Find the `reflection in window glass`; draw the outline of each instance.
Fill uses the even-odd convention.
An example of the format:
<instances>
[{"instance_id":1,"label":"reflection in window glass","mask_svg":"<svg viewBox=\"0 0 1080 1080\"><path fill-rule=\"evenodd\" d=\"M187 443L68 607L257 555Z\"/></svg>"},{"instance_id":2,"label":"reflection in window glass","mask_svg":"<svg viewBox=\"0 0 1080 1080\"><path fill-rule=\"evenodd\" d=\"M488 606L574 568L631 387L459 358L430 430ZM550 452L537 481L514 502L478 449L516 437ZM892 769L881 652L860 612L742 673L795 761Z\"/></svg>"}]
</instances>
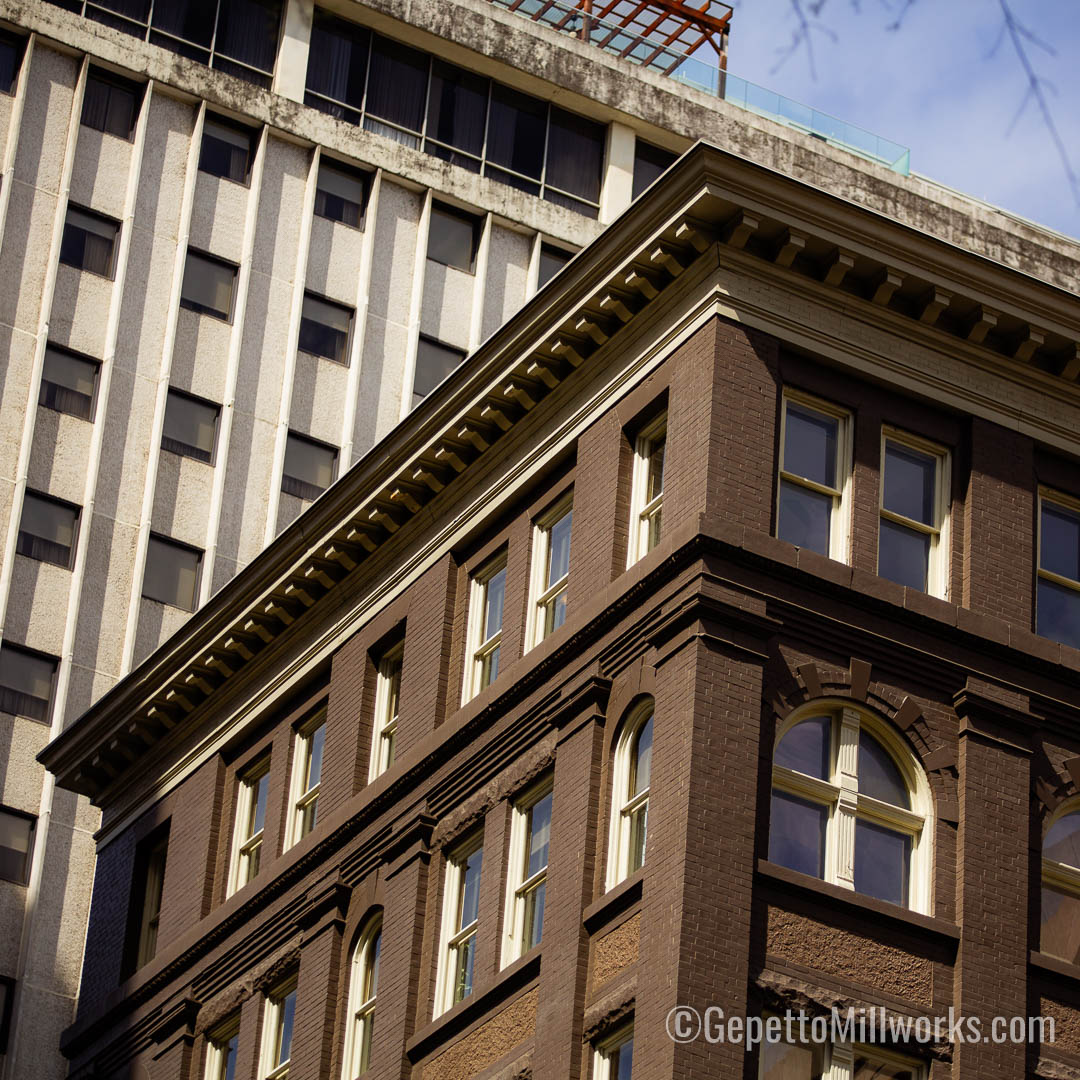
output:
<instances>
[{"instance_id":1,"label":"reflection in window glass","mask_svg":"<svg viewBox=\"0 0 1080 1080\"><path fill-rule=\"evenodd\" d=\"M419 148L425 108L429 59L427 55L409 47L377 36L372 45L366 105L365 128L413 148Z\"/></svg>"},{"instance_id":2,"label":"reflection in window glass","mask_svg":"<svg viewBox=\"0 0 1080 1080\"><path fill-rule=\"evenodd\" d=\"M166 538L151 535L149 541L141 596L189 611L195 610L201 555L199 551Z\"/></svg>"},{"instance_id":3,"label":"reflection in window glass","mask_svg":"<svg viewBox=\"0 0 1080 1080\"><path fill-rule=\"evenodd\" d=\"M676 159L676 155L637 138L635 145L635 150L632 198L637 199Z\"/></svg>"},{"instance_id":4,"label":"reflection in window glass","mask_svg":"<svg viewBox=\"0 0 1080 1080\"><path fill-rule=\"evenodd\" d=\"M86 83L81 122L86 127L130 141L133 137L138 108L142 98L142 88L112 75L108 75L92 68Z\"/></svg>"},{"instance_id":5,"label":"reflection in window glass","mask_svg":"<svg viewBox=\"0 0 1080 1080\"><path fill-rule=\"evenodd\" d=\"M92 212L69 205L60 249L60 262L91 273L112 279L115 268L115 248L120 226L118 222Z\"/></svg>"},{"instance_id":6,"label":"reflection in window glass","mask_svg":"<svg viewBox=\"0 0 1080 1080\"><path fill-rule=\"evenodd\" d=\"M29 718L44 723L48 723L54 682L58 663L56 659L3 642L0 646L0 712Z\"/></svg>"},{"instance_id":7,"label":"reflection in window glass","mask_svg":"<svg viewBox=\"0 0 1080 1080\"><path fill-rule=\"evenodd\" d=\"M369 174L341 163L329 161L324 157L320 162L314 209L315 215L356 228L363 228L370 181Z\"/></svg>"},{"instance_id":8,"label":"reflection in window glass","mask_svg":"<svg viewBox=\"0 0 1080 1080\"><path fill-rule=\"evenodd\" d=\"M1039 634L1075 648L1080 648L1080 513L1043 497L1041 501L1039 572L1037 599L1037 630Z\"/></svg>"},{"instance_id":9,"label":"reflection in window glass","mask_svg":"<svg viewBox=\"0 0 1080 1080\"><path fill-rule=\"evenodd\" d=\"M290 432L287 437L286 450L281 489L287 493L309 501L316 499L332 484L336 476L337 450L296 433Z\"/></svg>"},{"instance_id":10,"label":"reflection in window glass","mask_svg":"<svg viewBox=\"0 0 1080 1080\"><path fill-rule=\"evenodd\" d=\"M538 287L543 287L572 257L571 253L547 244L542 244L540 253L538 283Z\"/></svg>"},{"instance_id":11,"label":"reflection in window glass","mask_svg":"<svg viewBox=\"0 0 1080 1080\"><path fill-rule=\"evenodd\" d=\"M427 257L433 261L458 268L470 273L474 272L476 252L479 237L480 223L475 217L437 203L432 206L428 238Z\"/></svg>"},{"instance_id":12,"label":"reflection in window glass","mask_svg":"<svg viewBox=\"0 0 1080 1080\"><path fill-rule=\"evenodd\" d=\"M419 339L413 389L413 406L417 405L457 367L465 357L464 351L443 344L433 339L421 335Z\"/></svg>"},{"instance_id":13,"label":"reflection in window glass","mask_svg":"<svg viewBox=\"0 0 1080 1080\"><path fill-rule=\"evenodd\" d=\"M302 310L298 347L302 351L316 356L320 356L342 364L348 364L348 347L353 318L353 310L305 292Z\"/></svg>"},{"instance_id":14,"label":"reflection in window glass","mask_svg":"<svg viewBox=\"0 0 1080 1080\"><path fill-rule=\"evenodd\" d=\"M367 30L357 25L330 15L316 7L313 23L307 73L305 103L333 116L360 124L366 80L370 35Z\"/></svg>"},{"instance_id":15,"label":"reflection in window glass","mask_svg":"<svg viewBox=\"0 0 1080 1080\"><path fill-rule=\"evenodd\" d=\"M185 270L181 291L181 306L205 314L227 321L231 321L237 270L235 266L189 249L186 256Z\"/></svg>"},{"instance_id":16,"label":"reflection in window glass","mask_svg":"<svg viewBox=\"0 0 1080 1080\"><path fill-rule=\"evenodd\" d=\"M162 438L162 449L207 463L212 462L219 411L218 407L177 390L169 388Z\"/></svg>"},{"instance_id":17,"label":"reflection in window glass","mask_svg":"<svg viewBox=\"0 0 1080 1080\"><path fill-rule=\"evenodd\" d=\"M249 182L252 153L253 131L229 124L222 119L207 115L204 124L199 163L199 171L245 185Z\"/></svg>"},{"instance_id":18,"label":"reflection in window glass","mask_svg":"<svg viewBox=\"0 0 1080 1080\"><path fill-rule=\"evenodd\" d=\"M87 420L92 419L99 366L97 362L75 355L51 344L46 346L42 379L39 395L39 405Z\"/></svg>"},{"instance_id":19,"label":"reflection in window glass","mask_svg":"<svg viewBox=\"0 0 1080 1080\"><path fill-rule=\"evenodd\" d=\"M79 516L78 507L26 490L17 540L17 552L27 557L67 568L71 565Z\"/></svg>"},{"instance_id":20,"label":"reflection in window glass","mask_svg":"<svg viewBox=\"0 0 1080 1080\"><path fill-rule=\"evenodd\" d=\"M792 727L784 736L778 745L774 758L774 763L798 772L821 779L828 779L830 775L830 751L832 720L827 716L807 719Z\"/></svg>"}]
</instances>

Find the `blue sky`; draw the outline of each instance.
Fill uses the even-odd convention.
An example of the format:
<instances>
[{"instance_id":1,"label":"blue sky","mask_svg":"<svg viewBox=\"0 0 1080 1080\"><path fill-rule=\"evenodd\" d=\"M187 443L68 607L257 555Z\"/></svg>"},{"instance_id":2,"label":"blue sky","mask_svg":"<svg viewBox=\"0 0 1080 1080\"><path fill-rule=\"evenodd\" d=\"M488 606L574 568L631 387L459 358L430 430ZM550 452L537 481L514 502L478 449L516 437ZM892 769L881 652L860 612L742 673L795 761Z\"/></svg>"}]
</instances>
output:
<instances>
[{"instance_id":1,"label":"blue sky","mask_svg":"<svg viewBox=\"0 0 1080 1080\"><path fill-rule=\"evenodd\" d=\"M790 0L734 0L728 65L731 72L911 148L911 170L1075 237L1080 237L1080 207L1034 101L1012 124L1027 89L1024 71L1008 38L997 44L1003 23L1001 0L914 0L897 32L888 30L904 0L826 0L819 21L836 35L813 31L815 79L804 45L778 66L778 49L788 45L797 26ZM1080 12L1079 0L1008 0L1017 19L1055 49L1055 56L1032 44L1028 53L1038 73L1057 87L1047 91L1048 102L1075 172L1080 175Z\"/></svg>"}]
</instances>

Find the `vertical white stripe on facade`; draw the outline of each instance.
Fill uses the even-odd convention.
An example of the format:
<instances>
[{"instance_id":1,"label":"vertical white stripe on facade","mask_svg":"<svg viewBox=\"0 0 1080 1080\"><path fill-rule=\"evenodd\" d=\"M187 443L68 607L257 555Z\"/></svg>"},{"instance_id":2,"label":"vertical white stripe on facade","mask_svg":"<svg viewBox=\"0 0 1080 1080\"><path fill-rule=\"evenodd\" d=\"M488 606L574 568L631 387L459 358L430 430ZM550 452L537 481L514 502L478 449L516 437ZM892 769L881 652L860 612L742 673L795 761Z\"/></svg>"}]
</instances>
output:
<instances>
[{"instance_id":1,"label":"vertical white stripe on facade","mask_svg":"<svg viewBox=\"0 0 1080 1080\"><path fill-rule=\"evenodd\" d=\"M526 300L530 298L538 291L539 283L539 270L542 241L541 233L535 233L532 238L526 285Z\"/></svg>"},{"instance_id":2,"label":"vertical white stripe on facade","mask_svg":"<svg viewBox=\"0 0 1080 1080\"><path fill-rule=\"evenodd\" d=\"M480 242L478 248L475 269L474 294L472 300L468 345L467 351L471 354L481 343L487 279L487 272L493 227L493 214L489 211L485 216Z\"/></svg>"},{"instance_id":3,"label":"vertical white stripe on facade","mask_svg":"<svg viewBox=\"0 0 1080 1080\"><path fill-rule=\"evenodd\" d=\"M2 248L14 176L16 150L18 144L24 107L28 91L29 75L37 34L31 34L27 41L9 121L2 165L0 165L0 252Z\"/></svg>"},{"instance_id":4,"label":"vertical white stripe on facade","mask_svg":"<svg viewBox=\"0 0 1080 1080\"><path fill-rule=\"evenodd\" d=\"M433 198L431 189L427 189L417 229L415 255L408 321L408 342L402 375L399 419L404 419L412 409L413 394L412 390L418 349L429 233Z\"/></svg>"}]
</instances>

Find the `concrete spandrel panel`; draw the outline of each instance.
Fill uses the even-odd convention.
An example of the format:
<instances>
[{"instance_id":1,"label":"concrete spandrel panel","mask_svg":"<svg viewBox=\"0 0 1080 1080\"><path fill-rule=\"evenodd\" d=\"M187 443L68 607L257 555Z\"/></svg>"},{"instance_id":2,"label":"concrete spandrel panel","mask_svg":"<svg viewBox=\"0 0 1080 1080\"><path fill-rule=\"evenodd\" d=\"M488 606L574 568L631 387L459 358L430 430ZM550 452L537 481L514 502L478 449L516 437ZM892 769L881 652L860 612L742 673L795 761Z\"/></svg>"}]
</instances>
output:
<instances>
[{"instance_id":1,"label":"concrete spandrel panel","mask_svg":"<svg viewBox=\"0 0 1080 1080\"><path fill-rule=\"evenodd\" d=\"M37 334L57 202L55 196L16 181L11 188L3 245L0 255L0 280L6 284L0 291L0 324L10 325L31 334Z\"/></svg>"},{"instance_id":2,"label":"concrete spandrel panel","mask_svg":"<svg viewBox=\"0 0 1080 1080\"><path fill-rule=\"evenodd\" d=\"M0 712L0 801L4 806L36 816L39 812L44 768L36 763L36 756L49 742L49 726L23 717L16 717ZM17 767L11 767L14 762L19 763Z\"/></svg>"},{"instance_id":3,"label":"concrete spandrel panel","mask_svg":"<svg viewBox=\"0 0 1080 1080\"><path fill-rule=\"evenodd\" d=\"M248 186L199 171L196 180L190 230L190 246L238 264L241 260L243 248L243 233L250 190Z\"/></svg>"},{"instance_id":4,"label":"concrete spandrel panel","mask_svg":"<svg viewBox=\"0 0 1080 1080\"><path fill-rule=\"evenodd\" d=\"M280 476L271 476L277 425L238 411L234 417L228 466L226 474L218 539L218 554L244 565L261 552L264 545L268 497L271 484L280 485Z\"/></svg>"},{"instance_id":5,"label":"concrete spandrel panel","mask_svg":"<svg viewBox=\"0 0 1080 1080\"><path fill-rule=\"evenodd\" d=\"M484 296L484 307L481 324L481 340L485 340L523 306L526 296L531 238L518 232L495 225L492 229Z\"/></svg>"},{"instance_id":6,"label":"concrete spandrel panel","mask_svg":"<svg viewBox=\"0 0 1080 1080\"><path fill-rule=\"evenodd\" d=\"M475 275L454 267L427 260L424 279L424 287L421 311L421 332L446 344L468 350L470 323L476 279Z\"/></svg>"},{"instance_id":7,"label":"concrete spandrel panel","mask_svg":"<svg viewBox=\"0 0 1080 1080\"><path fill-rule=\"evenodd\" d=\"M132 590L138 530L133 526L121 524L95 513L92 522L74 651L75 662L110 675L120 675L123 647L123 629L127 624L129 598Z\"/></svg>"},{"instance_id":8,"label":"concrete spandrel panel","mask_svg":"<svg viewBox=\"0 0 1080 1080\"><path fill-rule=\"evenodd\" d=\"M155 650L187 621L192 613L143 597L140 603L135 644L134 664L137 665Z\"/></svg>"},{"instance_id":9,"label":"concrete spandrel panel","mask_svg":"<svg viewBox=\"0 0 1080 1080\"><path fill-rule=\"evenodd\" d=\"M85 420L39 406L36 421L28 471L28 486L35 490L45 492L80 506L85 495L87 472L93 426Z\"/></svg>"},{"instance_id":10,"label":"concrete spandrel panel","mask_svg":"<svg viewBox=\"0 0 1080 1080\"><path fill-rule=\"evenodd\" d=\"M96 512L136 526L141 517L144 486L151 442L157 389L157 381L133 375L128 371L113 369L107 402L98 401L98 422L106 423L97 472Z\"/></svg>"},{"instance_id":11,"label":"concrete spandrel panel","mask_svg":"<svg viewBox=\"0 0 1080 1080\"><path fill-rule=\"evenodd\" d=\"M253 265L261 271L290 282L295 278L300 232L304 210L305 191L311 152L296 145L271 137L267 143L260 198L258 223L253 251Z\"/></svg>"},{"instance_id":12,"label":"concrete spandrel panel","mask_svg":"<svg viewBox=\"0 0 1080 1080\"><path fill-rule=\"evenodd\" d=\"M68 339L69 346L90 356L102 357L104 353L109 313L116 282L102 276L85 271L75 271L77 278L74 307ZM62 270L73 271L71 267L61 266Z\"/></svg>"},{"instance_id":13,"label":"concrete spandrel panel","mask_svg":"<svg viewBox=\"0 0 1080 1080\"><path fill-rule=\"evenodd\" d=\"M21 123L15 166L15 178L45 192L56 193L60 186L74 91L81 59L64 55L45 46L39 41L34 47L29 73L29 80Z\"/></svg>"},{"instance_id":14,"label":"concrete spandrel panel","mask_svg":"<svg viewBox=\"0 0 1080 1080\"><path fill-rule=\"evenodd\" d=\"M366 335L358 396L356 404L354 435L354 453L359 457L398 423L400 416L400 403L404 393L411 400L411 387L404 387L404 367L409 335L406 327L395 323L390 323L376 316L369 316Z\"/></svg>"},{"instance_id":15,"label":"concrete spandrel panel","mask_svg":"<svg viewBox=\"0 0 1080 1080\"><path fill-rule=\"evenodd\" d=\"M125 139L80 124L71 181L70 198L72 202L117 219L123 218L129 171L133 158L133 144Z\"/></svg>"},{"instance_id":16,"label":"concrete spandrel panel","mask_svg":"<svg viewBox=\"0 0 1080 1080\"><path fill-rule=\"evenodd\" d=\"M146 377L156 379L160 376L175 264L176 247L174 239L135 226L132 238L116 343L116 363L129 370L136 370Z\"/></svg>"},{"instance_id":17,"label":"concrete spandrel panel","mask_svg":"<svg viewBox=\"0 0 1080 1080\"><path fill-rule=\"evenodd\" d=\"M226 321L184 308L180 308L170 376L170 385L215 402L223 402L227 370L227 363L233 326Z\"/></svg>"},{"instance_id":18,"label":"concrete spandrel panel","mask_svg":"<svg viewBox=\"0 0 1080 1080\"><path fill-rule=\"evenodd\" d=\"M289 421L289 428L337 447L341 441L344 416L344 405L348 384L349 370L343 365L301 352L297 357Z\"/></svg>"},{"instance_id":19,"label":"concrete spandrel panel","mask_svg":"<svg viewBox=\"0 0 1080 1080\"><path fill-rule=\"evenodd\" d=\"M422 196L385 180L381 185L378 205L370 295L370 312L387 320L407 324L411 301L418 223L422 206Z\"/></svg>"},{"instance_id":20,"label":"concrete spandrel panel","mask_svg":"<svg viewBox=\"0 0 1080 1080\"><path fill-rule=\"evenodd\" d=\"M5 618L5 635L38 651L59 657L63 650L64 631L73 575L69 569L22 555L16 555L12 569L11 587Z\"/></svg>"},{"instance_id":21,"label":"concrete spandrel panel","mask_svg":"<svg viewBox=\"0 0 1080 1080\"><path fill-rule=\"evenodd\" d=\"M56 1035L71 1024L75 1015L74 1000L45 991L29 984L24 987L18 1029L12 1033L12 1042L9 1046L9 1056L15 1054L20 1061L33 1063L33 1080L63 1080L67 1075L67 1064L62 1055L56 1053L42 1054L41 1047L55 1045Z\"/></svg>"},{"instance_id":22,"label":"concrete spandrel panel","mask_svg":"<svg viewBox=\"0 0 1080 1080\"><path fill-rule=\"evenodd\" d=\"M275 535L279 535L285 529L297 518L303 510L310 506L311 502L290 494L283 493L279 502L276 529Z\"/></svg>"},{"instance_id":23,"label":"concrete spandrel panel","mask_svg":"<svg viewBox=\"0 0 1080 1080\"><path fill-rule=\"evenodd\" d=\"M36 404L38 390L31 391L31 381L35 344L33 336L12 330L9 326L0 325L0 475L14 482L26 411Z\"/></svg>"},{"instance_id":24,"label":"concrete spandrel panel","mask_svg":"<svg viewBox=\"0 0 1080 1080\"><path fill-rule=\"evenodd\" d=\"M190 143L195 117L194 107L156 92L152 96L144 144L135 214L136 226L150 230L174 241L178 238L178 232Z\"/></svg>"},{"instance_id":25,"label":"concrete spandrel panel","mask_svg":"<svg viewBox=\"0 0 1080 1080\"><path fill-rule=\"evenodd\" d=\"M225 586L239 572L240 566L235 560L223 557L219 554L214 563L213 582L211 590L211 596Z\"/></svg>"},{"instance_id":26,"label":"concrete spandrel panel","mask_svg":"<svg viewBox=\"0 0 1080 1080\"><path fill-rule=\"evenodd\" d=\"M306 282L307 289L350 307L355 306L359 292L358 277L360 273L364 234L361 230L316 216L312 223Z\"/></svg>"},{"instance_id":27,"label":"concrete spandrel panel","mask_svg":"<svg viewBox=\"0 0 1080 1080\"><path fill-rule=\"evenodd\" d=\"M17 971L19 948L27 892L26 887L0 879L0 970L5 973Z\"/></svg>"},{"instance_id":28,"label":"concrete spandrel panel","mask_svg":"<svg viewBox=\"0 0 1080 1080\"><path fill-rule=\"evenodd\" d=\"M163 449L160 457L154 495L153 521L155 530L195 547L204 549L208 546L207 526L213 481L213 466Z\"/></svg>"},{"instance_id":29,"label":"concrete spandrel panel","mask_svg":"<svg viewBox=\"0 0 1080 1080\"><path fill-rule=\"evenodd\" d=\"M289 328L293 289L291 284L254 271L250 276L245 322L235 394L236 408L276 424L280 412L282 388L289 347ZM199 364L215 362L211 354L199 354Z\"/></svg>"}]
</instances>

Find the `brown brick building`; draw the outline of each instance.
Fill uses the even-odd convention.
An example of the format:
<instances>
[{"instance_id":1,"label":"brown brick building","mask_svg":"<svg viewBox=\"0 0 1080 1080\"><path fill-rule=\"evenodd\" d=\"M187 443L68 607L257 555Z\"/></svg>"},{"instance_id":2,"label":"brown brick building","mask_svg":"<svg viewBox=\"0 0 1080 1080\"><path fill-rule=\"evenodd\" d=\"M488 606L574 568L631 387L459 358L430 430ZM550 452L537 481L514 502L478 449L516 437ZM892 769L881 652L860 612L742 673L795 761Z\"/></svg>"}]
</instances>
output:
<instances>
[{"instance_id":1,"label":"brown brick building","mask_svg":"<svg viewBox=\"0 0 1080 1080\"><path fill-rule=\"evenodd\" d=\"M1025 274L704 144L691 152L181 630L43 753L62 785L90 795L104 811L78 1018L63 1042L75 1077L493 1080L680 1077L862 1079L1080 1077L1080 862L1071 845L1080 799L1080 409L1076 259L1030 247ZM1056 1042L909 1041L879 1049L849 1041L751 1051L728 1040L672 1039L669 1012L679 1004L741 1018L853 1005L903 1016L1054 1017ZM962 231L962 211L934 231Z\"/></svg>"}]
</instances>

